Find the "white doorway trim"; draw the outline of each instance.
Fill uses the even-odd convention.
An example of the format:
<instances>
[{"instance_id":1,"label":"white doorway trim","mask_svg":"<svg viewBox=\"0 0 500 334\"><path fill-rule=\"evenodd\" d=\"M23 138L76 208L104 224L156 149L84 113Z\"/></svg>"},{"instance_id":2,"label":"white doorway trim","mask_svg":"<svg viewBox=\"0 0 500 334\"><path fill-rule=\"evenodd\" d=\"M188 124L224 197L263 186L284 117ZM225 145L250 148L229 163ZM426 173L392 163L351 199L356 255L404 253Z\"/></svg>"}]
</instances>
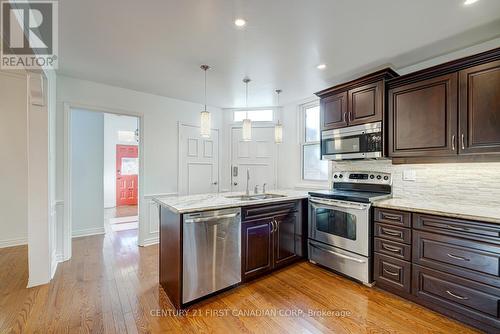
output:
<instances>
[{"instance_id":1,"label":"white doorway trim","mask_svg":"<svg viewBox=\"0 0 500 334\"><path fill-rule=\"evenodd\" d=\"M178 122L178 158L177 187L179 195L182 191L181 186L181 181L184 176L183 160L181 146L182 144L181 139L182 131L182 127L190 127L200 129L200 126L190 124L186 123ZM220 159L221 153L220 146L221 148L220 139L220 132L218 128L211 128L211 131L216 131L217 135L217 149L218 153L217 162L218 169L217 171L218 193L221 189L221 168Z\"/></svg>"},{"instance_id":2,"label":"white doorway trim","mask_svg":"<svg viewBox=\"0 0 500 334\"><path fill-rule=\"evenodd\" d=\"M64 217L62 233L63 248L62 253L63 261L69 260L72 256L72 225L71 195L72 191L71 178L71 160L72 156L71 147L70 124L71 120L71 109L83 109L87 111L99 112L137 117L139 122L139 173L138 177L139 191L139 199L138 204L139 216L138 245L142 246L144 243L144 231L147 227L145 224L145 209L148 207L143 203L144 199L144 149L143 145L144 133L144 113L126 110L114 109L99 106L83 104L75 102L64 102L64 171Z\"/></svg>"}]
</instances>

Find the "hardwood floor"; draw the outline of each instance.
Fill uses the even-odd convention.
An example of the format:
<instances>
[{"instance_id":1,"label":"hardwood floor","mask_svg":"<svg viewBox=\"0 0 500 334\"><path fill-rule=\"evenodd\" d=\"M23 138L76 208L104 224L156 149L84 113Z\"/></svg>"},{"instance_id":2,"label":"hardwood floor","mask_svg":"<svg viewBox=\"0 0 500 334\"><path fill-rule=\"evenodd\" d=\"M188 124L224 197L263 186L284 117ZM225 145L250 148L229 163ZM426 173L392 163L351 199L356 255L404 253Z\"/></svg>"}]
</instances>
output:
<instances>
[{"instance_id":1,"label":"hardwood floor","mask_svg":"<svg viewBox=\"0 0 500 334\"><path fill-rule=\"evenodd\" d=\"M412 303L396 297L377 289L371 289L350 281L306 262L302 262L248 284L244 285L202 302L187 310L187 315L176 313L158 284L158 245L139 249L136 245L136 231L132 230L97 236L78 238L73 240L73 259L59 264L54 280L48 285L27 289L27 246L0 249L0 333L197 333L201 332L228 333L398 333L476 333L473 329ZM310 311L323 312L329 311L333 314L309 314Z\"/></svg>"}]
</instances>

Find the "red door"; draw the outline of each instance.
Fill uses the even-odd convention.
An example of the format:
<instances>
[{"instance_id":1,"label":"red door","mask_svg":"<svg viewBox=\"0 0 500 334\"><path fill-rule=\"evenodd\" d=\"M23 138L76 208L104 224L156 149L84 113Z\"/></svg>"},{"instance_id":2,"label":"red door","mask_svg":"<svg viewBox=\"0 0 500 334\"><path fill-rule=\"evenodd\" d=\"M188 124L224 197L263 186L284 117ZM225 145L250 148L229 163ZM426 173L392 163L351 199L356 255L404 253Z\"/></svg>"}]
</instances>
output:
<instances>
[{"instance_id":1,"label":"red door","mask_svg":"<svg viewBox=\"0 0 500 334\"><path fill-rule=\"evenodd\" d=\"M131 205L137 205L138 189L138 146L132 145L116 145L116 206Z\"/></svg>"}]
</instances>

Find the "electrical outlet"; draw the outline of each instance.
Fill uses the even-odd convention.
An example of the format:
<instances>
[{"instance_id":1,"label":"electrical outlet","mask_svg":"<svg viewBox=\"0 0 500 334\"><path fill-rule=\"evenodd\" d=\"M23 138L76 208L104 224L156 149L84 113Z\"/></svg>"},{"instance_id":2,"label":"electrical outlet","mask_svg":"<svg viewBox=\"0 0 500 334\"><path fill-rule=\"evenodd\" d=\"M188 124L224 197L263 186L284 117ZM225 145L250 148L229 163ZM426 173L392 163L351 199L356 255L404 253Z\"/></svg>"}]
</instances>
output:
<instances>
[{"instance_id":1,"label":"electrical outlet","mask_svg":"<svg viewBox=\"0 0 500 334\"><path fill-rule=\"evenodd\" d=\"M416 181L417 176L416 175L416 171L414 170L404 170L403 173L403 180L406 181Z\"/></svg>"}]
</instances>

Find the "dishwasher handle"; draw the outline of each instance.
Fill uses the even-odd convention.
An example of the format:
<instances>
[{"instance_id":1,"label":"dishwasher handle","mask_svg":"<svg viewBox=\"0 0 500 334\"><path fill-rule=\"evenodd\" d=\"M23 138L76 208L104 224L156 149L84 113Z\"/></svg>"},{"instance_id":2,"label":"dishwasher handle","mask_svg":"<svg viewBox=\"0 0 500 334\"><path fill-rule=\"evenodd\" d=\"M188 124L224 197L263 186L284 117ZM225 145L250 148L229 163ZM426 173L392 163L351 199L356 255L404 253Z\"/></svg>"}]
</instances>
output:
<instances>
[{"instance_id":1,"label":"dishwasher handle","mask_svg":"<svg viewBox=\"0 0 500 334\"><path fill-rule=\"evenodd\" d=\"M195 218L185 219L184 222L187 223L196 223L212 221L222 219L226 219L233 218L239 215L239 213L235 213L231 214L219 215L209 217Z\"/></svg>"}]
</instances>

